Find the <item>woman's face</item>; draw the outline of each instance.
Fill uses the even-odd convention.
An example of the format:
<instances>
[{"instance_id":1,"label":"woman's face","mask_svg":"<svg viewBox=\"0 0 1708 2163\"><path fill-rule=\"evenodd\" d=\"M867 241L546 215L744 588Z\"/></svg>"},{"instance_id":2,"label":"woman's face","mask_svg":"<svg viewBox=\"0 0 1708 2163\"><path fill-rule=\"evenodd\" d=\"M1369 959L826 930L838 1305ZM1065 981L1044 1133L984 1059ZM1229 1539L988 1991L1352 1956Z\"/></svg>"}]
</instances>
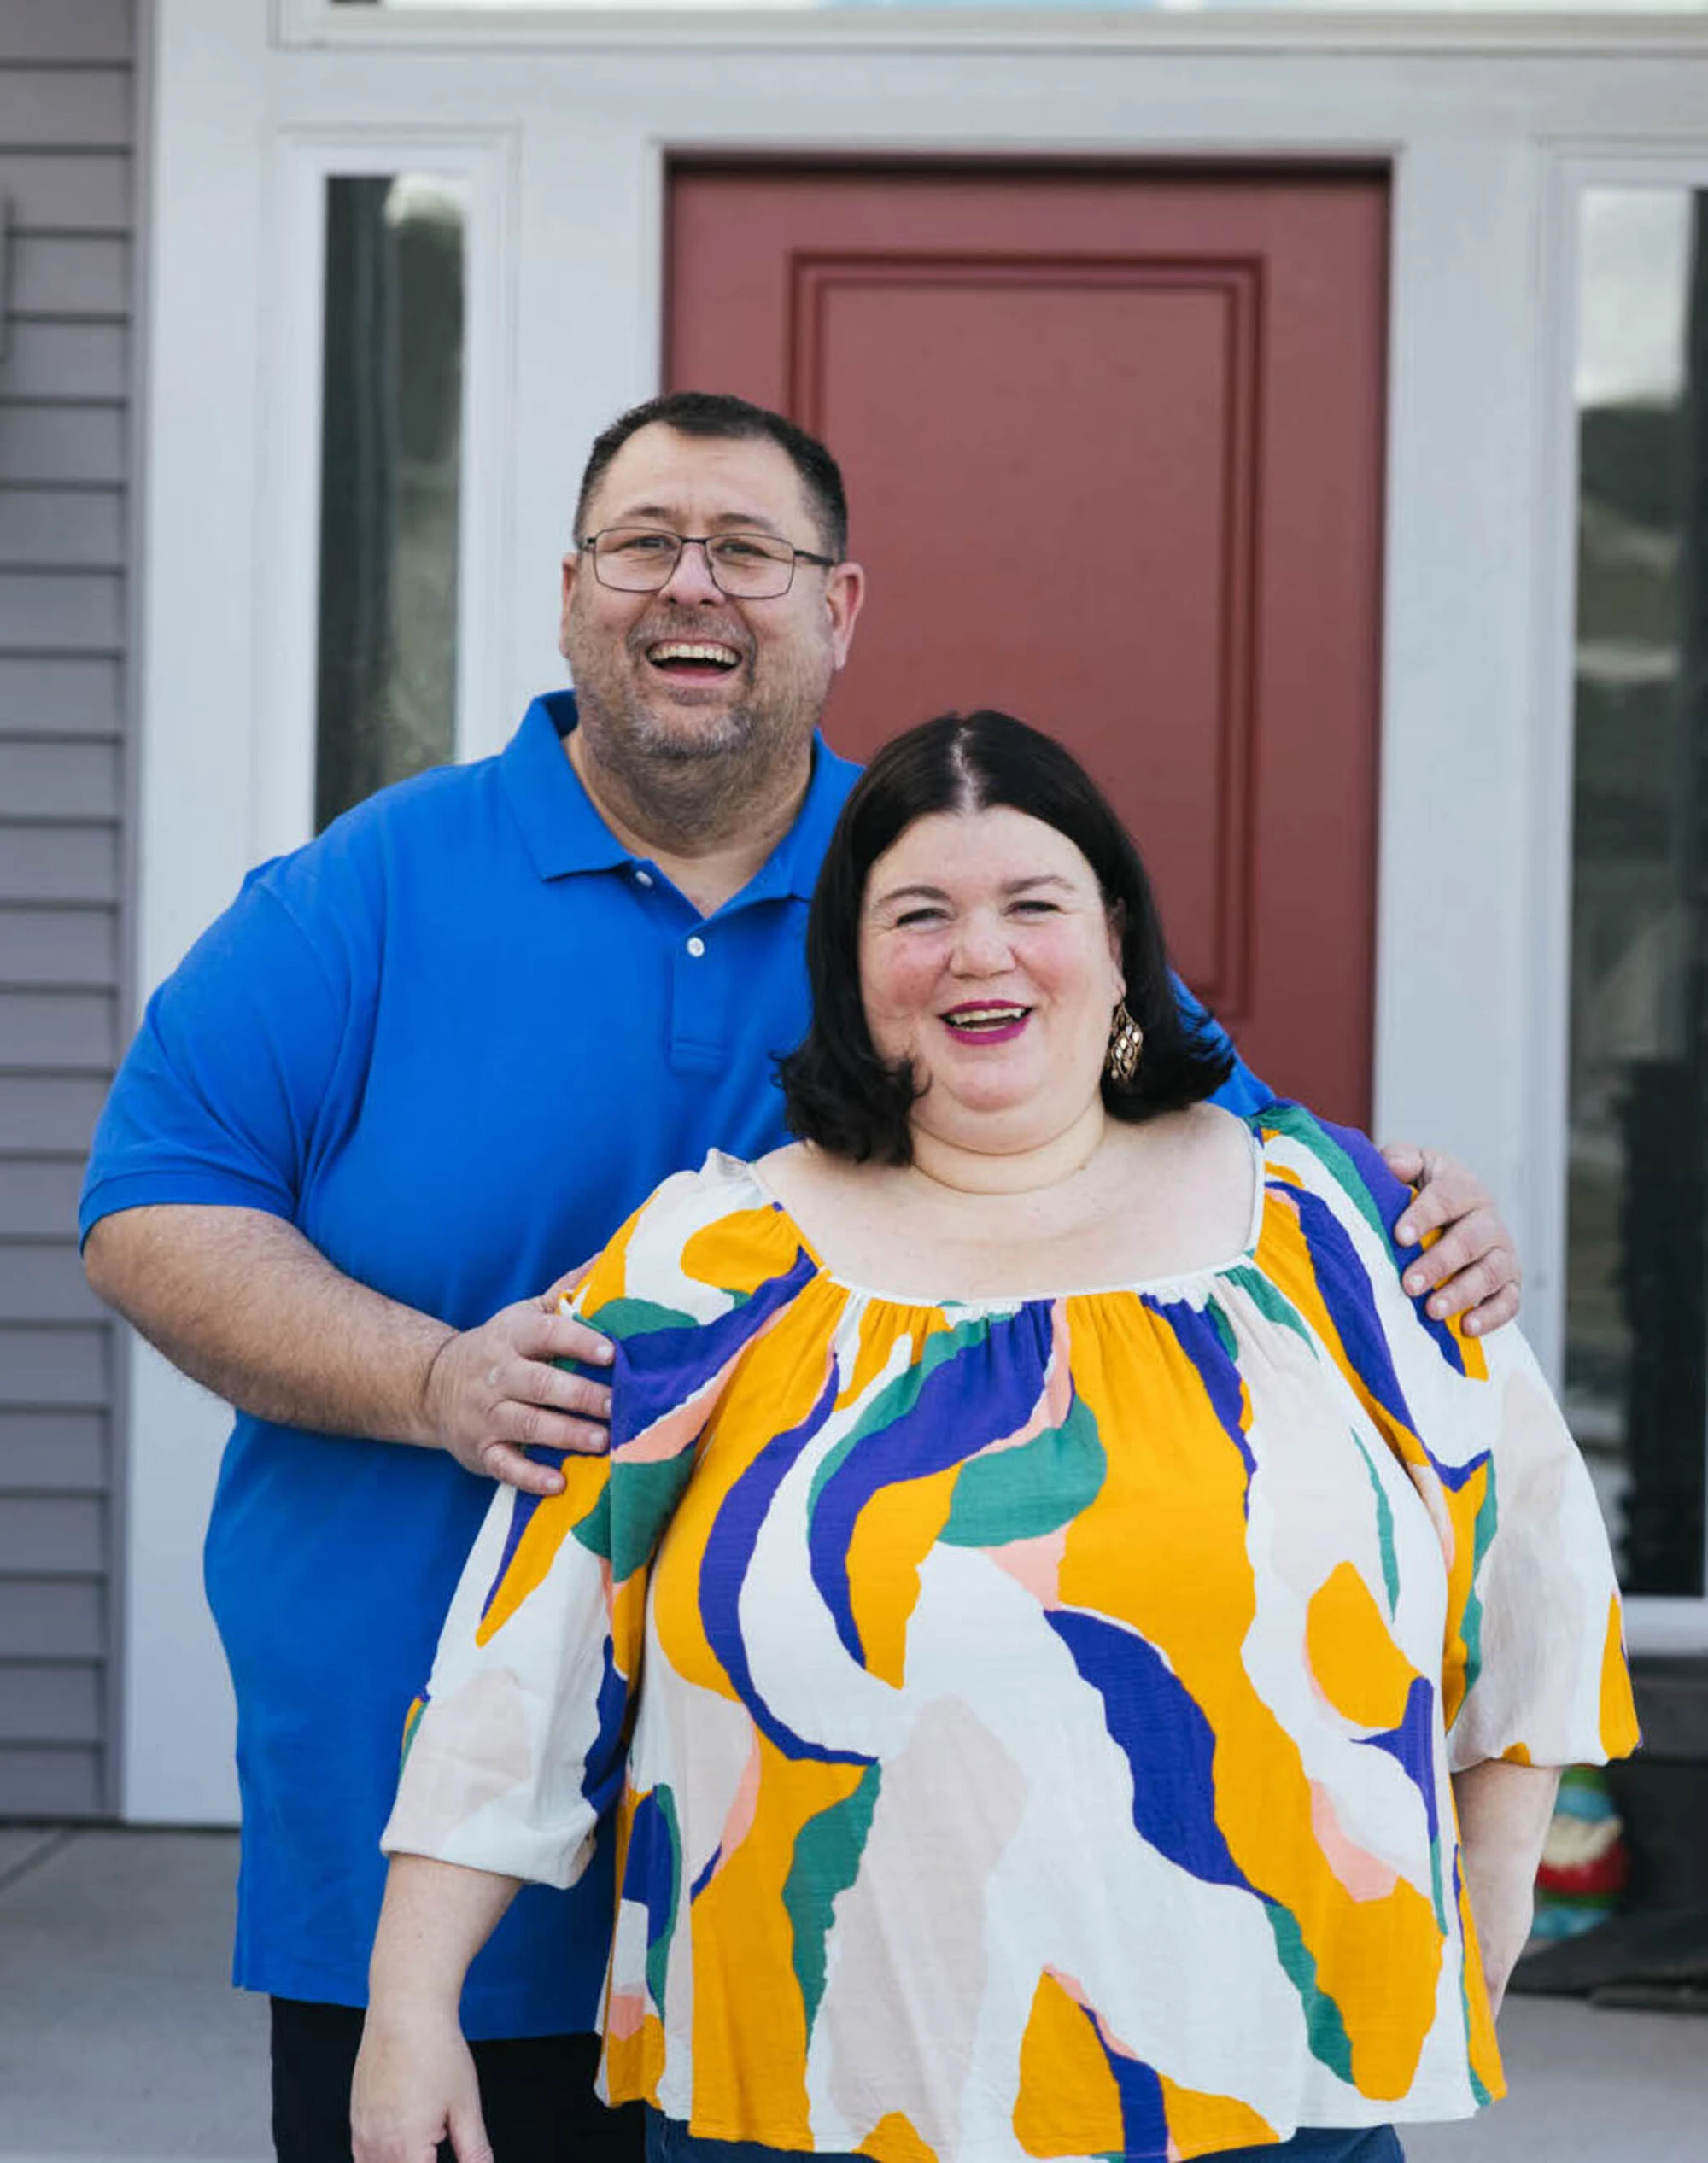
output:
<instances>
[{"instance_id":1,"label":"woman's face","mask_svg":"<svg viewBox=\"0 0 1708 2163\"><path fill-rule=\"evenodd\" d=\"M910 1115L915 1126L962 1148L1004 1151L1039 1145L1066 1130L1098 1093L1114 1006L1124 992L1117 937L1092 868L1073 843L1051 826L1008 807L933 815L917 820L871 868L862 906L859 962L863 1002L874 1045L888 1063L909 1059L925 1092Z\"/></svg>"}]
</instances>

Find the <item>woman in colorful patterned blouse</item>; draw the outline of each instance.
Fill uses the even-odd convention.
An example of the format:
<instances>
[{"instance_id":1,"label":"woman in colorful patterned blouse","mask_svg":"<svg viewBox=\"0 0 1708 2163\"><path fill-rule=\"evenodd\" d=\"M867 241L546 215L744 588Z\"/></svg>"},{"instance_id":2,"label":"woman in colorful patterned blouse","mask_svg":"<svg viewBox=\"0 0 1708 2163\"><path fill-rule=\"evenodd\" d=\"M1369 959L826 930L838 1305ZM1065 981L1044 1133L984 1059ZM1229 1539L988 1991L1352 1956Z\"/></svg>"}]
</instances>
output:
<instances>
[{"instance_id":1,"label":"woman in colorful patterned blouse","mask_svg":"<svg viewBox=\"0 0 1708 2163\"><path fill-rule=\"evenodd\" d=\"M455 2011L464 1970L521 1879L572 1882L613 1803L621 1895L603 2026L608 2097L646 2100L652 2163L785 2151L907 2163L1241 2155L1393 2158L1395 2122L1465 2116L1502 2091L1493 2014L1520 1945L1558 1766L1628 1752L1636 1739L1611 1560L1588 1479L1530 1353L1513 1330L1475 1342L1406 1297L1393 1227L1407 1198L1366 1141L1279 1102L1245 1121L1204 1103L1221 1067L1178 1020L1146 875L1113 813L1064 750L1005 716L981 714L917 728L881 753L851 796L825 866L808 938L816 1023L783 1073L796 1144L753 1166L718 1155L659 1188L594 1266L577 1307L616 1346L610 1459L568 1460L560 1495L500 1493L466 1570L413 1730L386 1846L394 1857L355 2102L360 2163L424 2163L447 2127L464 2160L488 2154Z\"/></svg>"}]
</instances>

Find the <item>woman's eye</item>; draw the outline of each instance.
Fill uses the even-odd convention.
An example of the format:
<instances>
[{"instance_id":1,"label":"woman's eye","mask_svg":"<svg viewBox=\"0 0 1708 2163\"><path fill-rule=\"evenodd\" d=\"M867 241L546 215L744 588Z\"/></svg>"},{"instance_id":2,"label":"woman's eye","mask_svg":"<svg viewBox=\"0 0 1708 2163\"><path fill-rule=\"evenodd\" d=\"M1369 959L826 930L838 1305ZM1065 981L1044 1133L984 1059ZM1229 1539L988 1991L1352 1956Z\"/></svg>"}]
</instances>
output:
<instances>
[{"instance_id":1,"label":"woman's eye","mask_svg":"<svg viewBox=\"0 0 1708 2163\"><path fill-rule=\"evenodd\" d=\"M939 909L926 907L907 910L898 916L896 922L898 928L907 928L933 925L943 921L943 912Z\"/></svg>"},{"instance_id":2,"label":"woman's eye","mask_svg":"<svg viewBox=\"0 0 1708 2163\"><path fill-rule=\"evenodd\" d=\"M1012 906L1015 913L1025 915L1039 915L1057 913L1057 905L1050 900L1039 898L1026 898L1016 901Z\"/></svg>"}]
</instances>

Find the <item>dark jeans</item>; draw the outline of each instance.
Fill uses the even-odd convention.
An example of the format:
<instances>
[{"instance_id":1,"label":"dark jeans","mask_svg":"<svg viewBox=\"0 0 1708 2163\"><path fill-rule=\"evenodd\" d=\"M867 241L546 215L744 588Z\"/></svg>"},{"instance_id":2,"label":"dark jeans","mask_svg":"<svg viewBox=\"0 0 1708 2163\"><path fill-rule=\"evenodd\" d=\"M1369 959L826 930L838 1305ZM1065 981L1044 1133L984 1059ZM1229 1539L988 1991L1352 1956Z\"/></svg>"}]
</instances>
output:
<instances>
[{"instance_id":1,"label":"dark jeans","mask_svg":"<svg viewBox=\"0 0 1708 2163\"><path fill-rule=\"evenodd\" d=\"M600 2051L597 2037L576 2035L475 2043L471 2047L479 2080L485 2126L498 2163L642 2163L644 2129L640 2105L608 2110L592 2091ZM352 2163L349 2118L351 2082L365 2016L360 2008L272 1999L272 2134L278 2163ZM448 2163L448 2144L440 2153Z\"/></svg>"},{"instance_id":2,"label":"dark jeans","mask_svg":"<svg viewBox=\"0 0 1708 2163\"><path fill-rule=\"evenodd\" d=\"M1199 2163L1404 2163L1403 2152L1392 2126L1360 2129L1306 2129L1286 2142L1220 2152L1214 2158L1202 2157ZM690 2134L686 2126L649 2108L646 2113L646 2163L760 2163L795 2152L774 2149L758 2143L726 2141ZM816 2163L868 2163L868 2160L856 2155L819 2155Z\"/></svg>"}]
</instances>

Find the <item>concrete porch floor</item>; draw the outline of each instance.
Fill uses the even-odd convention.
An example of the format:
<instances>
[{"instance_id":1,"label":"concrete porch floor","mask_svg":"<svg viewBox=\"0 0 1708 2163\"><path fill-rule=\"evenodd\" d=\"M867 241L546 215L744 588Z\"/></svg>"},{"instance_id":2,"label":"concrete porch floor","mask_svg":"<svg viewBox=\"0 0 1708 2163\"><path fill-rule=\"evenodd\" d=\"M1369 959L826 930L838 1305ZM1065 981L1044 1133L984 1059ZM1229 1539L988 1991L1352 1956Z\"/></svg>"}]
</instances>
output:
<instances>
[{"instance_id":1,"label":"concrete porch floor","mask_svg":"<svg viewBox=\"0 0 1708 2163\"><path fill-rule=\"evenodd\" d=\"M0 1827L0 2163L268 2163L266 2005L227 1987L237 1840L231 1833L102 1828ZM1410 2163L1708 2163L1708 2019L1592 2009L1574 2001L1512 1999L1501 2021L1512 2096L1469 2125L1411 2129L1404 2137Z\"/></svg>"}]
</instances>

